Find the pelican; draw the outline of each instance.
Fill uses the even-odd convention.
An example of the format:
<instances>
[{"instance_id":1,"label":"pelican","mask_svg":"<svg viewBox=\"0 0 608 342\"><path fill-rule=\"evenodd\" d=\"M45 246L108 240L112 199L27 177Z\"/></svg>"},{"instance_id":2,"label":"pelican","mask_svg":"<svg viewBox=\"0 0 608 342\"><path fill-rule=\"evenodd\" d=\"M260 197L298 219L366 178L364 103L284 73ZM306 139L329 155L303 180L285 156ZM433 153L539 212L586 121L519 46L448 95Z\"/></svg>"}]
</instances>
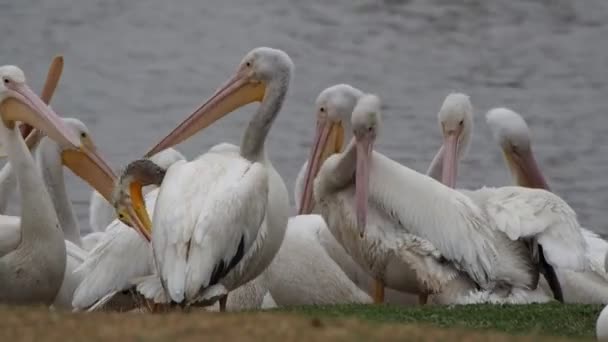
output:
<instances>
[{"instance_id":1,"label":"pelican","mask_svg":"<svg viewBox=\"0 0 608 342\"><path fill-rule=\"evenodd\" d=\"M275 299L281 305L310 304L325 304L351 302L359 302L366 303L370 301L370 297L361 293L353 285L367 291L373 280L364 269L355 262L335 238L320 215L308 215L316 211L310 198L305 199L310 204L305 207L300 206L305 185L304 181L309 163L305 162L302 166L296 180L294 191L295 203L300 215L290 218L285 239L279 253L267 271L274 275L268 279L269 288ZM323 90L319 95L315 103L317 116L330 115L340 121L342 126L346 127L341 134L350 134L350 116L358 100L364 93L348 84L338 84ZM302 272L305 279L287 282L283 279L295 269L302 270L297 257L300 250L309 249L307 263L316 269L323 267L322 273L331 273L331 276L320 276L314 270ZM412 284L416 285L415 278L412 273L403 272L407 265L401 265L393 268L395 274L387 278L398 280L386 284L399 290L412 291ZM410 305L415 302L411 295L388 288L386 302ZM326 285L322 286L322 294L316 287L308 285L307 281L317 281L317 278L322 278ZM335 152L340 152L343 147L342 139L336 142ZM384 293L383 285L375 283L376 289L375 294ZM376 302L383 302L384 298L375 297ZM321 300L325 295L327 300ZM337 266L339 270L332 270ZM282 297L279 293L286 293ZM307 241L306 245L300 242ZM377 289L382 286L381 292Z\"/></svg>"},{"instance_id":2,"label":"pelican","mask_svg":"<svg viewBox=\"0 0 608 342\"><path fill-rule=\"evenodd\" d=\"M513 187L496 188L497 197L480 207L465 195L397 163L372 150L380 122L380 101L375 95L367 95L360 99L352 115L354 138L343 153L328 157L322 165L314 182L314 196L329 227L334 230L349 254L373 271L383 266L389 256L397 255L415 270L419 283L431 293L441 292L443 287L454 279L468 279L469 290L477 288L493 294L509 296L514 289L532 290L537 288L538 276L524 246L516 239L536 232L560 228L570 232L578 230L578 223L568 215L572 210L558 197L546 191ZM586 246L581 236L573 233L569 243L573 245L559 255L547 253L548 259L566 267L585 270L583 254ZM327 153L327 143L336 135L332 128L333 121L318 124L321 139L317 139L312 163L318 163L320 156ZM533 215L539 211L533 204L556 211L549 222L540 220ZM532 202L516 202L523 197ZM505 203L498 200L505 198L513 200Z\"/></svg>"},{"instance_id":3,"label":"pelican","mask_svg":"<svg viewBox=\"0 0 608 342\"><path fill-rule=\"evenodd\" d=\"M15 247L11 246L0 251L0 302L19 304L39 303L52 304L62 284L66 263L66 247L56 214L48 192L37 170L35 163L26 146L16 125L16 121L25 122L40 130L62 145L71 149L66 155L66 162L78 176L82 178L109 198L112 188L113 174L103 159L96 153L83 146L77 136L64 125L63 121L26 85L24 73L15 66L0 67L0 77L2 84L0 91L0 111L3 121L0 125L0 137L16 176L21 197L22 220L4 216L0 217L5 226L18 225L21 233L20 241Z\"/></svg>"},{"instance_id":4,"label":"pelican","mask_svg":"<svg viewBox=\"0 0 608 342\"><path fill-rule=\"evenodd\" d=\"M440 128L444 137L444 142L431 164L432 174L441 165L441 182L454 189L457 175L457 170L460 158L466 153L473 128L472 114L473 110L468 96L460 93L452 93L447 96L438 114ZM542 232L537 236L533 235L521 238L527 244L533 259L539 270L544 276L555 297L558 301L563 302L563 296L561 285L553 267L546 259L544 249L558 246L565 241L561 235L573 234L578 238L582 237L579 232L566 228L560 232L558 227L546 234ZM479 205L484 208L488 202L503 201L496 189L485 187L479 190L463 192L469 196ZM537 174L538 167L532 158L526 164L532 169L531 173ZM551 220L551 216L542 217L538 212L533 214L539 219ZM559 249L554 249L548 252L555 254L559 253ZM554 215L550 210L545 212L546 215ZM526 203L526 198L520 198L521 203ZM570 211L567 215L573 215L574 211ZM514 235L507 233L512 240ZM507 201L514 202L508 198Z\"/></svg>"},{"instance_id":5,"label":"pelican","mask_svg":"<svg viewBox=\"0 0 608 342\"><path fill-rule=\"evenodd\" d=\"M285 233L289 211L287 190L284 183L267 158L264 146L267 135L284 102L293 69L293 62L283 51L267 48L255 48L244 57L234 77L205 103L150 151L146 155L151 155L166 148L176 145L235 109L255 101L262 101L259 108L245 131L239 152L209 152L190 162L177 163L170 167L163 178L154 210L152 226L138 188L150 180L160 181L159 177L152 177L159 170L144 165L132 174L131 182L123 183L123 191L130 194L132 210L124 212L144 236L152 234L153 249L160 281L156 281L158 289L162 285L167 300L188 305L197 302L209 305L220 299L220 310L224 311L228 292L255 278L268 266L279 249Z\"/></svg>"},{"instance_id":6,"label":"pelican","mask_svg":"<svg viewBox=\"0 0 608 342\"><path fill-rule=\"evenodd\" d=\"M80 310L91 308L102 299L110 299L115 295L133 287L133 281L139 278L152 275L154 270L154 264L150 244L134 230L116 218L101 232L95 232L88 235L94 234L99 236L99 240L90 251L80 266L74 271L82 280L74 292L72 305L75 309ZM167 169L176 162L185 160L182 154L170 147L152 156L149 160L162 169ZM144 187L144 197L150 213L154 207L158 191L155 186ZM95 192L96 196L100 196L100 206L109 205L114 212L114 209L104 197ZM136 303L130 303L127 307L134 307ZM124 302L124 298L120 298L118 302ZM112 215L117 216L113 211Z\"/></svg>"},{"instance_id":7,"label":"pelican","mask_svg":"<svg viewBox=\"0 0 608 342\"><path fill-rule=\"evenodd\" d=\"M503 153L505 161L517 185L526 187L544 189L550 191L548 183L536 161L532 150L530 129L521 115L507 108L494 108L486 113L486 122ZM562 287L564 301L568 303L608 303L608 274L605 268L605 259L608 254L608 243L594 232L581 227L581 232L588 245L587 260L590 270L586 272L575 272L570 270L558 268L555 270Z\"/></svg>"},{"instance_id":8,"label":"pelican","mask_svg":"<svg viewBox=\"0 0 608 342\"><path fill-rule=\"evenodd\" d=\"M64 63L63 56L59 55L54 57L51 62L43 88L40 97L44 103L49 104L51 100L60 79ZM6 163L0 171L0 214L6 213L10 197L16 188L17 182L16 176L11 170L10 163ZM32 150L38 141L38 133L25 141L28 149ZM20 128L23 138L25 138L31 134L31 127L26 124L22 124Z\"/></svg>"},{"instance_id":9,"label":"pelican","mask_svg":"<svg viewBox=\"0 0 608 342\"><path fill-rule=\"evenodd\" d=\"M26 145L30 144L37 147L35 157L43 180L51 198L61 228L65 239L67 258L63 281L60 289L53 303L54 307L65 308L71 308L72 297L74 291L82 279L74 270L84 261L86 254L85 250L81 247L80 229L74 214L65 186L63 175L63 152L71 153L69 147L64 150L58 143L46 137L39 130L33 129L26 139ZM90 150L96 152L96 148L91 139L89 131L83 123L77 119L63 118L65 125L79 137L81 144ZM16 249L22 233L18 225L14 230L5 230L1 238L6 245Z\"/></svg>"}]
</instances>

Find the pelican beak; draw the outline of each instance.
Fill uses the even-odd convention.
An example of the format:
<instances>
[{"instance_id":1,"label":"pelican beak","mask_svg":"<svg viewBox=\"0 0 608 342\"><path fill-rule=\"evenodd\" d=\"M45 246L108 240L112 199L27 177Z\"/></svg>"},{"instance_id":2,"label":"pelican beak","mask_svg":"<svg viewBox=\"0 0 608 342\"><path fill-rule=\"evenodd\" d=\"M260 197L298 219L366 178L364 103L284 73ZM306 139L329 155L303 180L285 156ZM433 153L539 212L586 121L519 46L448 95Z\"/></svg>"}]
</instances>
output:
<instances>
[{"instance_id":1,"label":"pelican beak","mask_svg":"<svg viewBox=\"0 0 608 342\"><path fill-rule=\"evenodd\" d=\"M95 146L91 142L81 144L80 147L64 149L61 154L63 164L67 167L75 174L86 182L103 196L107 201L111 203L112 197L112 192L115 184L116 176L105 160L98 152Z\"/></svg>"},{"instance_id":2,"label":"pelican beak","mask_svg":"<svg viewBox=\"0 0 608 342\"><path fill-rule=\"evenodd\" d=\"M124 223L132 227L140 233L147 241L151 241L152 223L146 208L142 190L143 184L135 181L129 184L130 203L122 208L117 208L119 218Z\"/></svg>"},{"instance_id":3,"label":"pelican beak","mask_svg":"<svg viewBox=\"0 0 608 342\"><path fill-rule=\"evenodd\" d=\"M266 88L264 82L253 80L247 69L241 69L192 114L179 125L146 154L147 158L167 148L172 147L187 139L199 131L209 126L227 114L247 104L258 101L262 101L265 95Z\"/></svg>"},{"instance_id":4,"label":"pelican beak","mask_svg":"<svg viewBox=\"0 0 608 342\"><path fill-rule=\"evenodd\" d=\"M463 129L459 128L458 129L446 131L444 129L444 150L442 174L442 183L451 188L454 188L456 179L458 163L457 156L458 140L462 130Z\"/></svg>"},{"instance_id":5,"label":"pelican beak","mask_svg":"<svg viewBox=\"0 0 608 342\"><path fill-rule=\"evenodd\" d=\"M25 84L11 84L7 86L10 95L5 98L0 104L0 110L3 123L10 128L14 127L16 121L20 121L28 124L40 130L63 147L78 147L80 143L79 139L73 131L67 128L62 119L48 106Z\"/></svg>"},{"instance_id":6,"label":"pelican beak","mask_svg":"<svg viewBox=\"0 0 608 342\"><path fill-rule=\"evenodd\" d=\"M300 203L299 214L311 214L313 207L313 182L319 171L321 166L326 159L333 154L341 152L343 147L344 135L344 130L341 121L334 122L326 120L318 120L316 130L315 136L306 172L304 189Z\"/></svg>"},{"instance_id":7,"label":"pelican beak","mask_svg":"<svg viewBox=\"0 0 608 342\"><path fill-rule=\"evenodd\" d=\"M373 139L370 134L364 134L361 136L356 138L356 160L355 183L355 199L357 227L361 238L363 239L367 223L368 199L369 180L371 155L373 148Z\"/></svg>"},{"instance_id":8,"label":"pelican beak","mask_svg":"<svg viewBox=\"0 0 608 342\"><path fill-rule=\"evenodd\" d=\"M503 147L503 154L513 177L516 179L517 185L524 187L544 189L550 191L549 187L535 159L531 150L523 151L516 151L508 147Z\"/></svg>"},{"instance_id":9,"label":"pelican beak","mask_svg":"<svg viewBox=\"0 0 608 342\"><path fill-rule=\"evenodd\" d=\"M63 149L62 155L63 163L97 190L109 201L111 192L116 177L103 158L101 158L95 149L84 145L73 131L66 126L61 118L25 85L12 85L10 89L12 95L0 103L0 112L5 125L12 128L17 120L29 124L41 132L36 134L45 134L59 144ZM40 137L32 136L30 143L36 142Z\"/></svg>"},{"instance_id":10,"label":"pelican beak","mask_svg":"<svg viewBox=\"0 0 608 342\"><path fill-rule=\"evenodd\" d=\"M46 80L40 96L40 98L44 103L48 105L52 98L60 80L64 65L63 56L59 55L54 57L49 67ZM18 126L29 150L31 150L36 147L44 135L41 131L34 129L30 124L22 123Z\"/></svg>"}]
</instances>

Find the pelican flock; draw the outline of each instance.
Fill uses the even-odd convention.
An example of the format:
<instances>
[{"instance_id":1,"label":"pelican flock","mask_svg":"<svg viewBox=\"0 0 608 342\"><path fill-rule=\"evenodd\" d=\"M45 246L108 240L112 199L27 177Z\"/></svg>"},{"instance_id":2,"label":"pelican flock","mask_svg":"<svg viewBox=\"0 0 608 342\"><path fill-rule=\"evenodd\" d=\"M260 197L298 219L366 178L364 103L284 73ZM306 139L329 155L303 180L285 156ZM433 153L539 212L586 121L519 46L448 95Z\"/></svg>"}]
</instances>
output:
<instances>
[{"instance_id":1,"label":"pelican flock","mask_svg":"<svg viewBox=\"0 0 608 342\"><path fill-rule=\"evenodd\" d=\"M291 57L282 50L259 46L244 55L231 78L146 153L133 156L132 161L118 170L109 166L94 143L93 135L80 119L59 116L49 105L64 66L61 56L53 60L40 98L28 87L23 71L15 66L0 66L0 155L8 159L0 172L0 260L0 303L16 305L41 304L68 310L144 311L179 310L190 307L223 311L303 305L350 303L388 303L401 305L502 303L519 304L550 302L608 304L608 242L591 230L580 226L575 210L549 188L549 183L533 153L531 130L522 116L507 108L493 108L485 114L486 122L512 176L515 185L458 189L459 164L475 146L471 146L474 119L471 99L463 93L448 93L437 114L442 142L425 174L412 169L375 150L383 124L381 97L342 83L323 89L310 107L317 128L293 188L294 207L290 205L288 189L265 144L273 126L287 101L295 70ZM220 143L190 160L174 148L239 108L254 102L258 105L244 129L240 144ZM78 224L64 179L64 166L91 186L88 235ZM598 338L608 338L606 308L596 322ZM19 196L20 217L5 215L16 191Z\"/></svg>"}]
</instances>

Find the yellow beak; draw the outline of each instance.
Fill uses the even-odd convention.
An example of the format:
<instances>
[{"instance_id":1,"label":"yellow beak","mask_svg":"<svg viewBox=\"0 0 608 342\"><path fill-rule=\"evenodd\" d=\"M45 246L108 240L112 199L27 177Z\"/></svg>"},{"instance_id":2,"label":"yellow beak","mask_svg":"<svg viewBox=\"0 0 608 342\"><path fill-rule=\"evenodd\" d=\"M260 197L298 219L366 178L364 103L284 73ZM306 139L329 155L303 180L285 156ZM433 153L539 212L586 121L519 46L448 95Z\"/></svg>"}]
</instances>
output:
<instances>
[{"instance_id":1,"label":"yellow beak","mask_svg":"<svg viewBox=\"0 0 608 342\"><path fill-rule=\"evenodd\" d=\"M199 108L171 132L146 154L147 158L167 148L172 147L187 139L199 131L207 127L227 114L247 104L257 101L262 101L265 95L265 83L251 81L249 76L243 72L239 72L233 77Z\"/></svg>"},{"instance_id":2,"label":"yellow beak","mask_svg":"<svg viewBox=\"0 0 608 342\"><path fill-rule=\"evenodd\" d=\"M333 154L341 152L343 148L344 140L344 130L341 121L335 122L329 122L324 120L318 122L307 170L306 172L304 189L300 203L299 214L311 214L313 207L313 182L319 171L323 162Z\"/></svg>"}]
</instances>

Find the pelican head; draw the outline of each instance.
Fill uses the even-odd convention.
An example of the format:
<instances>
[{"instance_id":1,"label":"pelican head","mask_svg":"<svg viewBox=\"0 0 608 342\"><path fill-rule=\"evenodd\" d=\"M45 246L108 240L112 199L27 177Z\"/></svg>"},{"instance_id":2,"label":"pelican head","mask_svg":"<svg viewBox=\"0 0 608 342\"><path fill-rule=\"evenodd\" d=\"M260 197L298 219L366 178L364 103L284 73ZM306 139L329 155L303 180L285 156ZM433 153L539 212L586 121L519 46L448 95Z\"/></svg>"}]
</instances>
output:
<instances>
[{"instance_id":1,"label":"pelican head","mask_svg":"<svg viewBox=\"0 0 608 342\"><path fill-rule=\"evenodd\" d=\"M124 223L136 229L146 240L151 241L151 236L152 222L147 212L143 196L142 187L149 185L161 185L167 170L161 167L150 159L142 159L131 162L122 173L119 179L112 195L112 204L115 208L118 218Z\"/></svg>"},{"instance_id":2,"label":"pelican head","mask_svg":"<svg viewBox=\"0 0 608 342\"><path fill-rule=\"evenodd\" d=\"M349 85L343 84L339 84L330 87L322 91L319 95L315 103L317 120L315 137L312 147L305 178L305 184L300 203L299 214L309 214L312 210L312 192L313 182L323 162L331 155L342 151L344 142L344 125L350 125L350 117L353 110L359 99L363 94L361 91Z\"/></svg>"},{"instance_id":3,"label":"pelican head","mask_svg":"<svg viewBox=\"0 0 608 342\"><path fill-rule=\"evenodd\" d=\"M363 237L367 221L368 192L371 154L373 150L373 146L381 123L381 103L379 98L375 95L369 95L362 96L352 113L351 123L356 144L356 152L355 191L355 200L357 221L357 225L361 237Z\"/></svg>"},{"instance_id":4,"label":"pelican head","mask_svg":"<svg viewBox=\"0 0 608 342\"><path fill-rule=\"evenodd\" d=\"M494 108L487 112L486 117L486 121L491 130L494 137L501 147L506 162L512 174L520 186L539 188L549 190L548 185L538 166L533 154L531 146L531 136L530 131L525 121L518 113L506 108Z\"/></svg>"},{"instance_id":5,"label":"pelican head","mask_svg":"<svg viewBox=\"0 0 608 342\"><path fill-rule=\"evenodd\" d=\"M451 93L446 97L438 114L439 123L442 131L444 152L443 158L442 183L450 187L454 188L457 171L458 159L464 155L468 147L473 125L473 111L469 96L461 93Z\"/></svg>"},{"instance_id":6,"label":"pelican head","mask_svg":"<svg viewBox=\"0 0 608 342\"><path fill-rule=\"evenodd\" d=\"M249 52L240 63L234 75L221 87L210 98L151 150L145 156L150 156L169 147L176 145L212 124L227 114L243 106L253 102L262 102L268 94L276 94L278 90L288 87L294 66L289 56L284 51L265 47L258 47Z\"/></svg>"},{"instance_id":7,"label":"pelican head","mask_svg":"<svg viewBox=\"0 0 608 342\"><path fill-rule=\"evenodd\" d=\"M110 196L115 176L103 158L101 158L88 138L83 139L81 135L72 129L48 106L27 86L23 71L15 66L2 66L0 70L0 115L5 126L12 129L17 121L26 123L41 131L61 146L63 153L64 162L70 169L96 189L108 200Z\"/></svg>"}]
</instances>

